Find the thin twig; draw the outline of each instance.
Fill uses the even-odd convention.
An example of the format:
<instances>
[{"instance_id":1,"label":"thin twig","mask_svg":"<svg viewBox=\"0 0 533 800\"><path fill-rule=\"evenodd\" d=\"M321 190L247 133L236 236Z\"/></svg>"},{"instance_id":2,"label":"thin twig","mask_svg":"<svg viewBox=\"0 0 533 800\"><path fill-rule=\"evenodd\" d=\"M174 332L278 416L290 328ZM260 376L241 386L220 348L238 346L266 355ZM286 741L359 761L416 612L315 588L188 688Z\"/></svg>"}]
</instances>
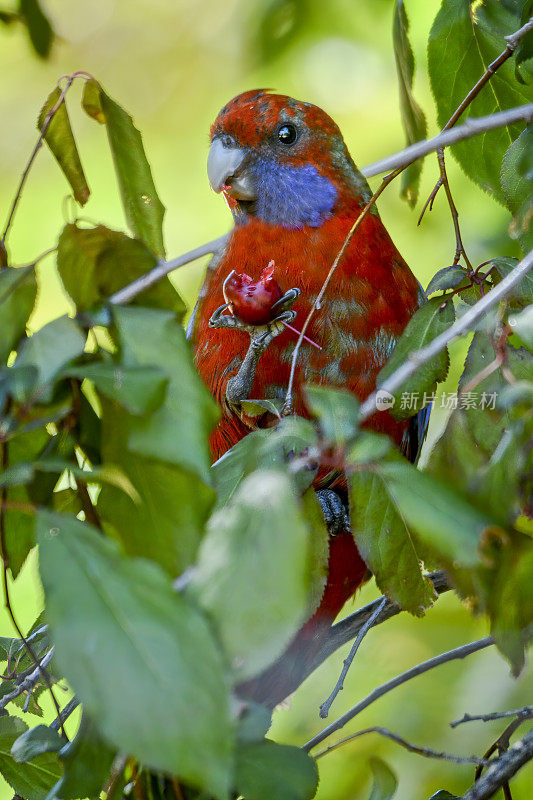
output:
<instances>
[{"instance_id":1,"label":"thin twig","mask_svg":"<svg viewBox=\"0 0 533 800\"><path fill-rule=\"evenodd\" d=\"M475 323L491 308L510 293L522 280L526 276L533 266L533 250L531 250L505 278L476 303L472 306L444 332L431 341L429 345L410 354L407 360L386 380L378 387L382 391L387 391L392 394L401 387L405 380L415 373L421 365L433 359L453 339L471 330ZM359 420L363 422L377 411L375 402L376 396L376 390L365 401L360 407Z\"/></svg>"},{"instance_id":2,"label":"thin twig","mask_svg":"<svg viewBox=\"0 0 533 800\"><path fill-rule=\"evenodd\" d=\"M130 756L120 753L122 754L117 755L112 765L109 776L102 790L109 797L114 792L117 787L127 765Z\"/></svg>"},{"instance_id":3,"label":"thin twig","mask_svg":"<svg viewBox=\"0 0 533 800\"><path fill-rule=\"evenodd\" d=\"M494 640L491 636L481 639L440 654L411 668L376 688L366 697L303 745L303 749L307 752L323 741L336 731L341 729L352 719L378 699L409 680L452 660L462 659L478 651L494 644Z\"/></svg>"},{"instance_id":4,"label":"thin twig","mask_svg":"<svg viewBox=\"0 0 533 800\"><path fill-rule=\"evenodd\" d=\"M161 261L152 270L110 296L107 302L111 304L122 304L126 303L173 271L185 265L206 255L218 253L224 246L229 238L228 233L194 249L169 261Z\"/></svg>"},{"instance_id":5,"label":"thin twig","mask_svg":"<svg viewBox=\"0 0 533 800\"><path fill-rule=\"evenodd\" d=\"M529 705L521 708L499 712L493 712L485 714L476 715L472 715L465 713L463 717L450 723L450 727L454 728L461 724L473 721L490 721L502 719L515 716L533 717L533 705Z\"/></svg>"},{"instance_id":6,"label":"thin twig","mask_svg":"<svg viewBox=\"0 0 533 800\"><path fill-rule=\"evenodd\" d=\"M461 800L488 800L518 772L520 768L533 758L533 730L531 730L497 759L493 761L481 778L462 796Z\"/></svg>"},{"instance_id":7,"label":"thin twig","mask_svg":"<svg viewBox=\"0 0 533 800\"><path fill-rule=\"evenodd\" d=\"M384 178L378 188L363 208L350 229L328 273L303 325L292 355L290 375L282 415L288 415L292 413L293 405L292 397L296 365L300 349L308 327L315 312L319 308L330 281L333 276L353 237L359 227L374 205L377 199L388 185L399 175L401 170L396 170Z\"/></svg>"},{"instance_id":8,"label":"thin twig","mask_svg":"<svg viewBox=\"0 0 533 800\"><path fill-rule=\"evenodd\" d=\"M5 227L0 240L0 248L4 248L6 239L14 217L26 180L37 155L42 145L52 120L64 101L66 95L76 76L72 74L66 78L66 83L53 107L47 112L41 128L39 137L24 170L14 199L11 207Z\"/></svg>"},{"instance_id":9,"label":"thin twig","mask_svg":"<svg viewBox=\"0 0 533 800\"><path fill-rule=\"evenodd\" d=\"M383 596L372 613L359 631L347 657L344 661L342 669L338 680L333 690L327 699L320 705L319 714L321 718L327 718L331 706L339 692L344 689L344 681L361 643L366 634L376 621L378 617L383 610L387 602L387 598Z\"/></svg>"},{"instance_id":10,"label":"thin twig","mask_svg":"<svg viewBox=\"0 0 533 800\"><path fill-rule=\"evenodd\" d=\"M472 272L472 265L466 253L462 239L459 222L459 217L457 209L454 202L449 183L445 163L444 149L438 149L437 156L440 173L440 185L444 186L453 223L456 242L456 247L453 264L457 265L462 255L469 272Z\"/></svg>"},{"instance_id":11,"label":"thin twig","mask_svg":"<svg viewBox=\"0 0 533 800\"><path fill-rule=\"evenodd\" d=\"M31 695L39 679L42 675L44 670L48 665L52 659L54 652L54 647L51 647L49 651L38 661L35 668L10 692L0 698L0 709L4 709L6 705L14 700L26 691Z\"/></svg>"},{"instance_id":12,"label":"thin twig","mask_svg":"<svg viewBox=\"0 0 533 800\"><path fill-rule=\"evenodd\" d=\"M315 760L364 735L371 733L376 733L394 741L409 751L425 757L449 761L461 764L472 764L486 766L491 762L476 756L461 756L431 749L431 748L414 745L388 729L380 726L374 726L359 731L341 739L314 755Z\"/></svg>"},{"instance_id":13,"label":"thin twig","mask_svg":"<svg viewBox=\"0 0 533 800\"><path fill-rule=\"evenodd\" d=\"M73 712L80 704L80 702L77 697L74 696L64 707L61 712L63 721L66 721ZM61 725L61 720L57 717L51 722L49 727L57 731L58 731Z\"/></svg>"},{"instance_id":14,"label":"thin twig","mask_svg":"<svg viewBox=\"0 0 533 800\"><path fill-rule=\"evenodd\" d=\"M406 167L413 161L439 149L444 148L479 134L515 123L522 120L528 122L533 119L533 102L479 118L470 118L462 125L446 131L432 138L421 141L378 161L374 162L360 171L368 178L400 168Z\"/></svg>"}]
</instances>

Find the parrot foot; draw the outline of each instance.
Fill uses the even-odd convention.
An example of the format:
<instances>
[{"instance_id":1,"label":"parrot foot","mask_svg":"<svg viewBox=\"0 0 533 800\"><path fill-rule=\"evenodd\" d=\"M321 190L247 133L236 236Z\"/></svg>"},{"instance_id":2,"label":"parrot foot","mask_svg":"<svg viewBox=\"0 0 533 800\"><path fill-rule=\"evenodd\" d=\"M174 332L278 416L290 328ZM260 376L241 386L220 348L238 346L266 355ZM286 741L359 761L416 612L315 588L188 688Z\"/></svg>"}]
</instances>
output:
<instances>
[{"instance_id":1,"label":"parrot foot","mask_svg":"<svg viewBox=\"0 0 533 800\"><path fill-rule=\"evenodd\" d=\"M323 489L316 492L317 498L319 501L329 534L335 536L344 530L350 530L350 519L348 511L339 495L334 491L330 489Z\"/></svg>"},{"instance_id":2,"label":"parrot foot","mask_svg":"<svg viewBox=\"0 0 533 800\"><path fill-rule=\"evenodd\" d=\"M228 304L221 305L212 315L208 324L212 328L242 330L250 335L250 344L248 350L236 375L228 380L226 391L226 398L231 407L235 407L250 397L256 370L261 356L275 338L286 330L286 325L291 323L296 317L296 312L290 308L300 295L300 289L294 288L287 291L272 307L275 311L280 312L276 317L266 324L256 326L248 324L232 314L225 314Z\"/></svg>"}]
</instances>

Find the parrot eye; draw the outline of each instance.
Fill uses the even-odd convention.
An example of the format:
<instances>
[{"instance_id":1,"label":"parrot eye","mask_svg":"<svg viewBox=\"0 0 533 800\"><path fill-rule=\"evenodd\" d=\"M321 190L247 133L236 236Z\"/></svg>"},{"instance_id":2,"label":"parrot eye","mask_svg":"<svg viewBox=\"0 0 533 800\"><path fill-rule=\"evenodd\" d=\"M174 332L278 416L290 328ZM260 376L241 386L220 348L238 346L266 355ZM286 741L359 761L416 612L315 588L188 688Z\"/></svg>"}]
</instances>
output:
<instances>
[{"instance_id":1,"label":"parrot eye","mask_svg":"<svg viewBox=\"0 0 533 800\"><path fill-rule=\"evenodd\" d=\"M297 135L297 131L295 127L291 124L283 124L278 130L277 134L279 141L286 145L292 145L296 141Z\"/></svg>"}]
</instances>

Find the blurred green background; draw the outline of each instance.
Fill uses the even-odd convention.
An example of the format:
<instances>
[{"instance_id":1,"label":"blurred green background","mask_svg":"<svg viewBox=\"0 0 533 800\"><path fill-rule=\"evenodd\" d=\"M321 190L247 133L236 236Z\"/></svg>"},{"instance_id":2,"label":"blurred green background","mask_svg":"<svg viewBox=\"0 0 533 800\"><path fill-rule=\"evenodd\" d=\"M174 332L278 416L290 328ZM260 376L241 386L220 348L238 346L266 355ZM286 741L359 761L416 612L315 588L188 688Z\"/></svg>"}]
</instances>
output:
<instances>
[{"instance_id":1,"label":"blurred green background","mask_svg":"<svg viewBox=\"0 0 533 800\"><path fill-rule=\"evenodd\" d=\"M210 123L226 100L245 89L264 86L319 104L335 118L358 165L363 166L404 146L391 37L393 0L309 0L305 3L256 0L48 0L44 5L58 36L50 59L43 62L34 56L22 26L0 27L0 216L2 223L35 140L37 112L59 76L80 69L90 71L133 116L142 133L158 191L167 209L165 230L169 258L227 231L232 221L223 201L209 190L205 168ZM483 753L504 727L502 723L471 723L452 731L447 723L467 711L472 713L516 707L531 702L532 675L526 671L517 681L510 678L508 666L496 652L486 651L417 678L374 704L344 730L345 734L370 725L385 725L417 744L462 754ZM422 621L403 615L370 632L329 715L333 719L383 681L434 654L486 634L484 620L474 620L456 598L446 594ZM460 795L473 781L473 767L426 760L372 734L320 759L320 800L364 800L371 789L370 755L383 758L399 776L398 800L423 800L441 787ZM424 286L436 271L452 262L456 243L443 192L418 228L419 210L437 178L436 162L430 157L424 167L420 199L414 212L399 197L399 185L392 185L378 203L383 219L398 247ZM62 225L73 213L67 185L49 153L43 149L30 175L8 244L13 262L23 264L55 244ZM81 86L75 86L69 95L69 110L93 196L79 216L120 229L125 225L104 130L77 110ZM494 255L518 254L507 234L509 215L472 184L449 158L449 178L460 214L464 242L472 262L478 263ZM301 687L287 708L276 711L272 735L279 741L301 744L322 727L317 710L336 680L345 653L340 651ZM435 114L426 69L426 43L431 23L440 3L435 0L407 0L411 39L417 62L415 95L427 114L430 136L436 132ZM53 256L40 263L41 285L37 310L31 322L34 329L68 309L68 302L57 280ZM12 590L15 608L22 625L30 626L42 606L35 558L30 559ZM193 304L206 263L197 262L180 270L173 278L189 304ZM513 800L532 800L533 780L530 766L513 781ZM462 342L452 348L452 370L443 391L453 391L466 349ZM437 401L429 441L437 435L444 418ZM357 607L378 595L372 583L355 598ZM6 613L0 613L0 635L13 635ZM12 797L11 789L0 779L0 799ZM456 66L449 64L451 81Z\"/></svg>"}]
</instances>

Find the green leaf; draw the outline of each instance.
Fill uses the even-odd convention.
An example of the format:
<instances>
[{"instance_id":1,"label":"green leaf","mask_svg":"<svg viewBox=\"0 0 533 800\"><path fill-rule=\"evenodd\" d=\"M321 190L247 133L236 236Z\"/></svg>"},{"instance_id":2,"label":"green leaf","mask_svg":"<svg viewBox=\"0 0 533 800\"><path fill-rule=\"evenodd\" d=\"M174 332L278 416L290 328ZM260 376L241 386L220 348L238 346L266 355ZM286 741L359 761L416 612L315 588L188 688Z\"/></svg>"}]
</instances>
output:
<instances>
[{"instance_id":1,"label":"green leaf","mask_svg":"<svg viewBox=\"0 0 533 800\"><path fill-rule=\"evenodd\" d=\"M275 660L286 647L303 622L309 607L311 589L310 538L300 510L298 500L289 479L278 471L257 471L243 481L229 506L214 514L209 522L207 533L201 544L198 562L191 580L190 592L213 620L239 681L252 677Z\"/></svg>"},{"instance_id":2,"label":"green leaf","mask_svg":"<svg viewBox=\"0 0 533 800\"><path fill-rule=\"evenodd\" d=\"M2 323L0 327L0 362L5 362L13 349L17 347L20 338L25 334L26 324L34 306L37 290L34 267L13 268L7 267L0 270L0 307L2 311Z\"/></svg>"},{"instance_id":3,"label":"green leaf","mask_svg":"<svg viewBox=\"0 0 533 800\"><path fill-rule=\"evenodd\" d=\"M252 701L248 701L239 718L236 734L238 742L247 744L262 741L271 725L272 721L272 711L264 706Z\"/></svg>"},{"instance_id":4,"label":"green leaf","mask_svg":"<svg viewBox=\"0 0 533 800\"><path fill-rule=\"evenodd\" d=\"M380 464L376 470L388 493L405 522L413 529L423 542L434 548L443 557L466 567L472 567L479 564L480 556L479 545L482 535L495 523L491 518L481 512L450 487L427 474L420 471L404 460Z\"/></svg>"},{"instance_id":5,"label":"green leaf","mask_svg":"<svg viewBox=\"0 0 533 800\"><path fill-rule=\"evenodd\" d=\"M518 285L513 290L509 297L519 305L523 307L533 303L533 274L527 273L522 279ZM492 259L490 263L502 278L508 275L518 264L518 260L510 257L497 257Z\"/></svg>"},{"instance_id":6,"label":"green leaf","mask_svg":"<svg viewBox=\"0 0 533 800\"><path fill-rule=\"evenodd\" d=\"M519 241L525 255L533 248L533 227L531 221L533 217L533 181L521 173L521 165L533 148L533 125L529 125L509 147L503 157L501 172L501 184L507 205L514 218L511 232Z\"/></svg>"},{"instance_id":7,"label":"green leaf","mask_svg":"<svg viewBox=\"0 0 533 800\"><path fill-rule=\"evenodd\" d=\"M76 201L83 206L87 201L90 195L90 190L84 173L69 117L65 100L63 100L53 117L45 134L44 138L47 144L73 190ZM37 127L42 132L47 115L56 105L62 92L57 86L48 97L39 115Z\"/></svg>"},{"instance_id":8,"label":"green leaf","mask_svg":"<svg viewBox=\"0 0 533 800\"><path fill-rule=\"evenodd\" d=\"M100 93L100 86L97 81L93 79L85 80L82 96L82 107L86 114L101 124L105 124L106 120L105 115L102 109Z\"/></svg>"},{"instance_id":9,"label":"green leaf","mask_svg":"<svg viewBox=\"0 0 533 800\"><path fill-rule=\"evenodd\" d=\"M298 747L277 744L266 739L263 743L242 745L237 752L236 779L237 792L250 800L309 800L314 797L318 784L318 773L315 760Z\"/></svg>"},{"instance_id":10,"label":"green leaf","mask_svg":"<svg viewBox=\"0 0 533 800\"><path fill-rule=\"evenodd\" d=\"M396 0L393 24L393 43L399 87L400 105L403 125L406 137L406 147L425 138L427 133L427 127L424 113L414 98L412 91L415 66L415 60L408 36L409 24L403 0ZM416 205L419 188L419 184L423 163L423 159L418 159L406 168L402 175L402 181L401 196L405 198L412 208Z\"/></svg>"},{"instance_id":11,"label":"green leaf","mask_svg":"<svg viewBox=\"0 0 533 800\"><path fill-rule=\"evenodd\" d=\"M230 502L244 477L257 467L258 459L258 451L262 443L267 441L270 432L266 430L257 430L250 433L244 437L211 466L214 484L217 494L216 510L220 509Z\"/></svg>"},{"instance_id":12,"label":"green leaf","mask_svg":"<svg viewBox=\"0 0 533 800\"><path fill-rule=\"evenodd\" d=\"M107 95L101 87L96 86L92 81L83 98L84 111L101 123L101 115L104 117L111 151L116 172L123 205L128 224L135 236L142 241L159 257L164 257L165 253L164 248L162 226L165 209L157 193L139 130L134 125L131 116L118 104Z\"/></svg>"},{"instance_id":13,"label":"green leaf","mask_svg":"<svg viewBox=\"0 0 533 800\"><path fill-rule=\"evenodd\" d=\"M350 498L355 542L362 557L372 572L380 590L393 600L402 608L416 615L422 615L431 604L434 598L434 590L429 580L423 576L416 543L404 520L389 497L386 488L386 484L379 473L363 472L355 472L350 477Z\"/></svg>"},{"instance_id":14,"label":"green leaf","mask_svg":"<svg viewBox=\"0 0 533 800\"><path fill-rule=\"evenodd\" d=\"M36 532L40 548L40 572L45 592L46 612L56 650L55 660L107 740L152 768L178 774L186 781L221 798L227 797L232 754L232 733L229 715L229 701L223 662L206 622L196 610L172 590L171 582L156 565L122 556L114 543L104 538L93 528L69 516L41 510L36 516Z\"/></svg>"},{"instance_id":15,"label":"green leaf","mask_svg":"<svg viewBox=\"0 0 533 800\"><path fill-rule=\"evenodd\" d=\"M392 447L392 442L386 435L372 433L366 430L362 430L349 450L347 456L348 463L353 464L357 464L378 461L385 457L390 451Z\"/></svg>"},{"instance_id":16,"label":"green leaf","mask_svg":"<svg viewBox=\"0 0 533 800\"><path fill-rule=\"evenodd\" d=\"M377 757L370 757L369 762L373 775L373 783L371 791L367 800L390 800L395 794L398 783L395 773L391 769L384 761Z\"/></svg>"},{"instance_id":17,"label":"green leaf","mask_svg":"<svg viewBox=\"0 0 533 800\"><path fill-rule=\"evenodd\" d=\"M26 731L17 738L13 744L10 752L17 763L23 763L32 760L41 754L58 752L65 744L65 740L53 729L45 725L39 725Z\"/></svg>"},{"instance_id":18,"label":"green leaf","mask_svg":"<svg viewBox=\"0 0 533 800\"><path fill-rule=\"evenodd\" d=\"M508 323L514 333L517 334L527 347L533 352L533 305L531 305L518 314L509 315Z\"/></svg>"},{"instance_id":19,"label":"green leaf","mask_svg":"<svg viewBox=\"0 0 533 800\"><path fill-rule=\"evenodd\" d=\"M130 451L128 445L131 417L118 404L102 399L102 457L104 465L118 466L134 487L139 499L135 502L123 492L109 485L103 486L98 499L98 512L104 524L121 543L128 554L145 557L157 562L174 578L190 566L195 560L200 539L214 500L214 491L187 469L152 458L139 455Z\"/></svg>"},{"instance_id":20,"label":"green leaf","mask_svg":"<svg viewBox=\"0 0 533 800\"><path fill-rule=\"evenodd\" d=\"M63 776L53 790L53 796L66 800L75 800L81 797L99 797L101 790L109 776L116 751L110 747L102 738L92 720L84 712L75 738L62 748L59 758L64 770Z\"/></svg>"},{"instance_id":21,"label":"green leaf","mask_svg":"<svg viewBox=\"0 0 533 800\"><path fill-rule=\"evenodd\" d=\"M308 385L303 388L306 402L312 414L318 417L323 435L326 439L334 444L341 444L355 435L358 425L358 418L359 404L355 396L350 392L317 385Z\"/></svg>"},{"instance_id":22,"label":"green leaf","mask_svg":"<svg viewBox=\"0 0 533 800\"><path fill-rule=\"evenodd\" d=\"M44 13L38 1L36 0L19 0L19 13L22 17L27 27L32 45L37 55L44 59L49 56L54 38L54 32L48 18Z\"/></svg>"},{"instance_id":23,"label":"green leaf","mask_svg":"<svg viewBox=\"0 0 533 800\"><path fill-rule=\"evenodd\" d=\"M442 291L454 288L460 284L467 277L464 269L457 265L452 265L441 269L433 276L425 292L428 296L437 291Z\"/></svg>"},{"instance_id":24,"label":"green leaf","mask_svg":"<svg viewBox=\"0 0 533 800\"><path fill-rule=\"evenodd\" d=\"M136 367L125 367L119 363L111 363L93 363L80 367L70 367L65 371L68 376L91 380L99 391L111 400L115 400L129 412L136 415L150 414L162 404L168 382L168 378L159 368L150 366Z\"/></svg>"},{"instance_id":25,"label":"green leaf","mask_svg":"<svg viewBox=\"0 0 533 800\"><path fill-rule=\"evenodd\" d=\"M13 509L6 509L4 517L6 544L9 564L13 577L16 578L34 543L34 526L32 516L19 510ZM19 435L8 443L8 452L9 464L14 465L22 461L33 461L37 459L50 438L45 428L38 429ZM14 486L7 489L7 500L23 503L31 503L27 486Z\"/></svg>"},{"instance_id":26,"label":"green leaf","mask_svg":"<svg viewBox=\"0 0 533 800\"><path fill-rule=\"evenodd\" d=\"M90 228L68 223L63 229L58 242L57 260L58 268L64 287L79 309L89 309L136 279L152 270L157 264L156 257L143 242L100 225ZM133 305L152 306L171 310L182 317L186 306L168 278L164 278L132 300Z\"/></svg>"},{"instance_id":27,"label":"green leaf","mask_svg":"<svg viewBox=\"0 0 533 800\"><path fill-rule=\"evenodd\" d=\"M412 353L426 346L435 338L453 324L455 317L453 302L437 297L429 300L415 312L397 343L390 358L379 374L377 380L378 388L400 366L406 361ZM438 383L446 379L449 363L448 351L446 347L430 361L422 364L414 375L406 380L396 392L396 404L390 409L395 419L404 419L409 417L429 401ZM400 391L402 395L401 402L397 402Z\"/></svg>"},{"instance_id":28,"label":"green leaf","mask_svg":"<svg viewBox=\"0 0 533 800\"><path fill-rule=\"evenodd\" d=\"M515 53L516 77L521 82L525 82L522 77L518 68L521 64L533 57L533 31L531 31L521 38ZM523 4L520 21L522 27L533 15L533 0L525 0Z\"/></svg>"},{"instance_id":29,"label":"green leaf","mask_svg":"<svg viewBox=\"0 0 533 800\"><path fill-rule=\"evenodd\" d=\"M164 403L149 417L130 419L129 447L134 452L182 466L199 476L204 482L209 483L211 459L208 446L208 435L218 418L218 409L194 368L189 345L182 328L171 313L157 310L126 307L116 307L112 311L120 342L122 359L125 366L134 365L156 367L170 379Z\"/></svg>"},{"instance_id":30,"label":"green leaf","mask_svg":"<svg viewBox=\"0 0 533 800\"><path fill-rule=\"evenodd\" d=\"M0 772L14 791L26 800L45 800L49 792L60 776L61 770L56 755L52 753L40 755L32 761L24 764L16 763L11 754L11 748L16 740L28 729L27 725L19 718L4 716L0 718Z\"/></svg>"},{"instance_id":31,"label":"green leaf","mask_svg":"<svg viewBox=\"0 0 533 800\"><path fill-rule=\"evenodd\" d=\"M478 4L463 0L443 0L430 32L428 44L428 62L431 84L437 107L439 127L443 127L489 65L505 48L504 37L521 27L518 15L512 13L501 3L490 0ZM505 204L505 198L500 185L500 171L504 154L512 142L520 133L523 126L519 123L481 134L454 145L451 150L465 173L500 203ZM508 61L502 65L461 116L461 123L471 117L488 115L531 101L531 88L522 86L516 79L513 65Z\"/></svg>"},{"instance_id":32,"label":"green leaf","mask_svg":"<svg viewBox=\"0 0 533 800\"><path fill-rule=\"evenodd\" d=\"M85 346L85 337L75 322L66 316L54 320L41 328L22 344L15 363L19 367L34 366L37 370L37 378L29 396L25 399L32 402L51 402L54 381L65 365L82 354Z\"/></svg>"}]
</instances>

